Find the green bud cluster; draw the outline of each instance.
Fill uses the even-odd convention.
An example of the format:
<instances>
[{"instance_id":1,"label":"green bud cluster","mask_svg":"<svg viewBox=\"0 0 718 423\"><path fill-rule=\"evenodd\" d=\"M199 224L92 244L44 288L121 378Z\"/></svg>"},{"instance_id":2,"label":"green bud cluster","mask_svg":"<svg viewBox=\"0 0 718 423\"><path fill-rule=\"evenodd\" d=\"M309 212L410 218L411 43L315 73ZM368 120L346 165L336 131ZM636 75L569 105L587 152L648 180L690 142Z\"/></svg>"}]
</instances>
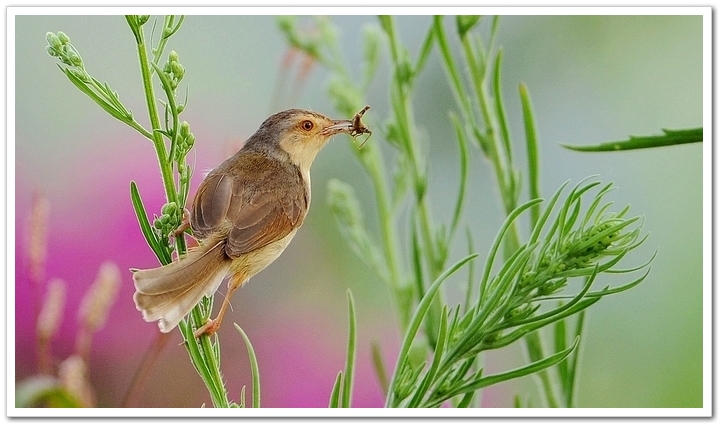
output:
<instances>
[{"instance_id":1,"label":"green bud cluster","mask_svg":"<svg viewBox=\"0 0 718 423\"><path fill-rule=\"evenodd\" d=\"M189 123L183 120L179 126L179 130L177 139L176 152L176 157L173 159L179 162L187 155L190 150L195 144L195 137L191 131Z\"/></svg>"},{"instance_id":2,"label":"green bud cluster","mask_svg":"<svg viewBox=\"0 0 718 423\"><path fill-rule=\"evenodd\" d=\"M191 168L189 165L183 164L178 165L178 170L180 178L180 183L182 184L186 184L188 185L190 181L192 173Z\"/></svg>"},{"instance_id":3,"label":"green bud cluster","mask_svg":"<svg viewBox=\"0 0 718 423\"><path fill-rule=\"evenodd\" d=\"M169 202L162 206L160 216L155 216L153 226L160 239L167 239L181 223L182 219L182 211L175 202Z\"/></svg>"},{"instance_id":4,"label":"green bud cluster","mask_svg":"<svg viewBox=\"0 0 718 423\"><path fill-rule=\"evenodd\" d=\"M72 44L71 45L70 39L66 34L60 31L56 34L49 32L46 33L46 39L48 43L46 50L49 55L58 58L63 64L77 68L83 69L82 73L85 74L81 79L85 80L88 76L84 72L82 58Z\"/></svg>"},{"instance_id":5,"label":"green bud cluster","mask_svg":"<svg viewBox=\"0 0 718 423\"><path fill-rule=\"evenodd\" d=\"M184 66L180 64L179 59L177 52L173 50L169 53L168 61L164 64L163 71L170 79L170 84L173 91L176 89L183 78L185 74L185 70Z\"/></svg>"}]
</instances>

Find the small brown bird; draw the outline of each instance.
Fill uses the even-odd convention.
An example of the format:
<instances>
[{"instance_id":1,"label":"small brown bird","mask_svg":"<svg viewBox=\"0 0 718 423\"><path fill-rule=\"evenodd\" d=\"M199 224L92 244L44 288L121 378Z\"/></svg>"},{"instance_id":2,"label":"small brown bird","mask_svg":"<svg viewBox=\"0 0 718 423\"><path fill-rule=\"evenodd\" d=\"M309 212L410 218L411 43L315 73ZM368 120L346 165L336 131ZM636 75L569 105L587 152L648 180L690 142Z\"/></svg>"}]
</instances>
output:
<instances>
[{"instance_id":1,"label":"small brown bird","mask_svg":"<svg viewBox=\"0 0 718 423\"><path fill-rule=\"evenodd\" d=\"M200 242L200 246L192 249L181 259L163 267L136 271L133 275L136 290L134 301L146 321L159 321L160 330L167 333L178 324L204 296L212 296L223 280L228 277L228 290L217 316L196 330L193 335L212 334L219 328L233 292L240 286L275 260L287 246L303 222L310 205L310 167L316 155L332 136L342 132L351 134L355 129L353 120L332 120L318 113L297 109L291 109L271 115L248 140L240 150L207 175L195 195L190 214L190 223L194 235Z\"/></svg>"}]
</instances>

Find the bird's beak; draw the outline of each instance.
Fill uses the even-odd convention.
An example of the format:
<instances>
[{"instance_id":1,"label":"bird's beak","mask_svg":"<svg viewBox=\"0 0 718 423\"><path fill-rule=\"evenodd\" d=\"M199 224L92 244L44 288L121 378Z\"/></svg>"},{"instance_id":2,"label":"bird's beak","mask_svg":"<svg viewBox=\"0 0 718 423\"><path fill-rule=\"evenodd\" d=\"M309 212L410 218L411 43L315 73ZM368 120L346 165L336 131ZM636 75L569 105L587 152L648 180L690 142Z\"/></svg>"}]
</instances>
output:
<instances>
[{"instance_id":1,"label":"bird's beak","mask_svg":"<svg viewBox=\"0 0 718 423\"><path fill-rule=\"evenodd\" d=\"M336 134L344 132L345 133L351 133L353 126L353 122L350 120L333 120L331 125L326 127L322 130L321 134L327 136L332 136Z\"/></svg>"}]
</instances>

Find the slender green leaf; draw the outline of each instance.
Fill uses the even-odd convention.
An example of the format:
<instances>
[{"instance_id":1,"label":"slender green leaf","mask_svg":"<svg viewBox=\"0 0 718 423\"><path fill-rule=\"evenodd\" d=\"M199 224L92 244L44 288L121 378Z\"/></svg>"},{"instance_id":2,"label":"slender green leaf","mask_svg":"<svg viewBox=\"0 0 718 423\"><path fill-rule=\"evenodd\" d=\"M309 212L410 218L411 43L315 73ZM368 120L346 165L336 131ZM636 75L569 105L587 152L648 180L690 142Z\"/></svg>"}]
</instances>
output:
<instances>
[{"instance_id":1,"label":"slender green leaf","mask_svg":"<svg viewBox=\"0 0 718 423\"><path fill-rule=\"evenodd\" d=\"M494 107L496 111L499 129L499 133L501 138L502 144L506 154L508 167L513 167L513 159L512 146L510 141L509 126L506 116L502 97L501 80L502 49L499 49L494 60L492 86L494 102Z\"/></svg>"},{"instance_id":2,"label":"slender green leaf","mask_svg":"<svg viewBox=\"0 0 718 423\"><path fill-rule=\"evenodd\" d=\"M415 75L421 72L429 56L433 46L435 35L434 27L432 26L429 30L423 43L415 66L413 72Z\"/></svg>"},{"instance_id":3,"label":"slender green leaf","mask_svg":"<svg viewBox=\"0 0 718 423\"><path fill-rule=\"evenodd\" d=\"M653 148L699 142L703 142L703 128L682 129L676 130L662 129L664 135L644 136L629 136L629 140L616 141L608 142L595 145L583 146L560 144L564 147L571 150L585 152L594 152L617 151L647 148Z\"/></svg>"},{"instance_id":4,"label":"slender green leaf","mask_svg":"<svg viewBox=\"0 0 718 423\"><path fill-rule=\"evenodd\" d=\"M474 391L466 393L459 403L457 404L457 408L466 408L471 406L471 402L473 399L477 391Z\"/></svg>"},{"instance_id":5,"label":"slender green leaf","mask_svg":"<svg viewBox=\"0 0 718 423\"><path fill-rule=\"evenodd\" d=\"M480 285L480 298L485 298L486 290L488 286L490 274L501 244L504 237L515 220L522 213L526 210L536 205L542 201L541 199L532 199L532 200L514 209L507 217L499 231L492 245L489 253L487 259Z\"/></svg>"},{"instance_id":6,"label":"slender green leaf","mask_svg":"<svg viewBox=\"0 0 718 423\"><path fill-rule=\"evenodd\" d=\"M430 406L434 406L454 396L484 388L499 383L538 372L554 365L567 357L575 348L580 340L576 339L572 346L565 350L554 354L538 361L533 362L525 366L502 373L484 377L479 377L449 391L433 402Z\"/></svg>"},{"instance_id":7,"label":"slender green leaf","mask_svg":"<svg viewBox=\"0 0 718 423\"><path fill-rule=\"evenodd\" d=\"M246 385L243 385L240 392L240 404L239 402L238 408L246 408Z\"/></svg>"},{"instance_id":8,"label":"slender green leaf","mask_svg":"<svg viewBox=\"0 0 718 423\"><path fill-rule=\"evenodd\" d=\"M551 198L548 202L546 207L536 225L533 227L531 235L529 239L529 243L536 243L545 224L552 212L554 207L558 200L561 194L570 181L568 179L559 187ZM544 239L550 239L552 235L544 236Z\"/></svg>"},{"instance_id":9,"label":"slender green leaf","mask_svg":"<svg viewBox=\"0 0 718 423\"><path fill-rule=\"evenodd\" d=\"M488 49L490 51L492 51L496 39L496 35L498 31L498 25L500 17L499 15L493 15L491 26L489 38Z\"/></svg>"},{"instance_id":10,"label":"slender green leaf","mask_svg":"<svg viewBox=\"0 0 718 423\"><path fill-rule=\"evenodd\" d=\"M529 333L542 327L576 313L587 308L600 300L600 296L596 298L585 298L570 308L545 320L526 325L504 336L491 345L491 349L497 349L510 344Z\"/></svg>"},{"instance_id":11,"label":"slender green leaf","mask_svg":"<svg viewBox=\"0 0 718 423\"><path fill-rule=\"evenodd\" d=\"M332 390L329 403L329 408L341 408L341 397L342 381L343 377L342 371L339 371Z\"/></svg>"},{"instance_id":12,"label":"slender green leaf","mask_svg":"<svg viewBox=\"0 0 718 423\"><path fill-rule=\"evenodd\" d=\"M171 132L172 136L170 137L170 152L168 156L169 160L174 160L177 141L179 133L179 122L177 108L174 91L173 91L170 80L166 73L154 62L149 63L156 72L166 96L172 117L173 127Z\"/></svg>"},{"instance_id":13,"label":"slender green leaf","mask_svg":"<svg viewBox=\"0 0 718 423\"><path fill-rule=\"evenodd\" d=\"M634 281L630 283L626 284L610 289L607 287L601 291L595 292L590 292L586 294L586 297L602 297L607 295L611 295L625 291L634 287L641 283L647 277L650 272L650 268L645 274Z\"/></svg>"},{"instance_id":14,"label":"slender green leaf","mask_svg":"<svg viewBox=\"0 0 718 423\"><path fill-rule=\"evenodd\" d=\"M469 263L468 270L468 276L466 292L464 307L466 310L470 310L470 306L473 302L473 293L475 282L474 272L475 270L475 262L473 261ZM473 239L470 228L467 224L466 233L467 233L468 253L471 254L475 254L475 249Z\"/></svg>"},{"instance_id":15,"label":"slender green leaf","mask_svg":"<svg viewBox=\"0 0 718 423\"><path fill-rule=\"evenodd\" d=\"M422 321L431 304L436 292L446 279L461 268L468 262L476 258L479 254L473 254L463 258L442 273L431 285L417 307L410 321L404 337L392 378L389 387L386 403L387 407L393 405L394 389L398 382L397 380L404 365L408 359L409 350L418 331Z\"/></svg>"},{"instance_id":16,"label":"slender green leaf","mask_svg":"<svg viewBox=\"0 0 718 423\"><path fill-rule=\"evenodd\" d=\"M415 296L418 300L424 297L425 292L424 283L424 276L422 260L422 250L418 232L419 232L418 225L414 216L412 214L411 235L411 255L414 272L414 280L416 288Z\"/></svg>"},{"instance_id":17,"label":"slender green leaf","mask_svg":"<svg viewBox=\"0 0 718 423\"><path fill-rule=\"evenodd\" d=\"M196 338L195 339L191 325L184 319L179 323L179 327L184 339L184 345L190 355L193 366L207 386L211 396L216 395L212 388L212 376Z\"/></svg>"},{"instance_id":18,"label":"slender green leaf","mask_svg":"<svg viewBox=\"0 0 718 423\"><path fill-rule=\"evenodd\" d=\"M528 163L529 195L530 199L540 198L539 185L540 187L539 174L539 162L538 139L529 93L525 84L521 83L519 86L519 90L522 106L527 146ZM531 227L535 226L538 221L540 213L540 208L536 207L531 210Z\"/></svg>"},{"instance_id":19,"label":"slender green leaf","mask_svg":"<svg viewBox=\"0 0 718 423\"><path fill-rule=\"evenodd\" d=\"M386 395L388 391L389 383L382 357L379 344L375 341L372 341L371 346L372 361L382 392Z\"/></svg>"},{"instance_id":20,"label":"slender green leaf","mask_svg":"<svg viewBox=\"0 0 718 423\"><path fill-rule=\"evenodd\" d=\"M410 401L408 407L413 408L418 407L421 403L424 396L434 380L434 378L441 362L442 356L447 343L447 334L448 306L444 305L442 311L436 347L429 369L418 386L413 397Z\"/></svg>"},{"instance_id":21,"label":"slender green leaf","mask_svg":"<svg viewBox=\"0 0 718 423\"><path fill-rule=\"evenodd\" d=\"M456 203L454 209L449 239L452 239L462 213L464 201L466 196L465 193L468 177L469 159L468 145L463 128L462 128L458 117L455 113L450 112L450 118L454 125L459 146L460 171L459 186Z\"/></svg>"},{"instance_id":22,"label":"slender green leaf","mask_svg":"<svg viewBox=\"0 0 718 423\"><path fill-rule=\"evenodd\" d=\"M342 391L342 406L345 408L351 408L351 402L356 352L356 319L353 295L352 294L350 289L348 289L347 293L349 312L349 331L346 362L344 371L344 375Z\"/></svg>"},{"instance_id":23,"label":"slender green leaf","mask_svg":"<svg viewBox=\"0 0 718 423\"><path fill-rule=\"evenodd\" d=\"M150 224L137 186L135 182L131 181L130 187L131 201L142 233L148 245L162 265L168 265L172 260L170 254L161 244Z\"/></svg>"},{"instance_id":24,"label":"slender green leaf","mask_svg":"<svg viewBox=\"0 0 718 423\"><path fill-rule=\"evenodd\" d=\"M537 322L550 318L555 315L560 314L566 310L570 309L586 295L595 280L598 273L599 266L597 265L593 267L593 272L587 280L580 292L573 297L566 304L562 304L557 307L542 314L529 317L521 321L508 323L506 324L500 325L495 329L502 330L511 327Z\"/></svg>"},{"instance_id":25,"label":"slender green leaf","mask_svg":"<svg viewBox=\"0 0 718 423\"><path fill-rule=\"evenodd\" d=\"M242 337L246 346L250 364L252 377L252 408L260 408L261 398L260 378L257 358L252 345L247 335L237 323L233 325Z\"/></svg>"},{"instance_id":26,"label":"slender green leaf","mask_svg":"<svg viewBox=\"0 0 718 423\"><path fill-rule=\"evenodd\" d=\"M435 33L436 41L438 44L445 67L451 82L452 93L457 101L462 107L462 115L468 120L471 115L471 102L463 86L457 66L452 55L442 22L442 16L435 16L433 29Z\"/></svg>"},{"instance_id":27,"label":"slender green leaf","mask_svg":"<svg viewBox=\"0 0 718 423\"><path fill-rule=\"evenodd\" d=\"M570 408L574 407L576 384L576 376L578 372L579 359L581 351L581 345L579 344L571 359L566 376L565 389L564 394L566 407ZM576 328L574 335L574 339L580 339L583 335L584 324L585 322L586 311L585 310L578 313Z\"/></svg>"},{"instance_id":28,"label":"slender green leaf","mask_svg":"<svg viewBox=\"0 0 718 423\"><path fill-rule=\"evenodd\" d=\"M554 326L554 353L566 349L567 342L566 337L567 334L566 329L566 320L564 319L556 322ZM567 377L569 369L569 364L567 360L565 360L558 363L557 368L560 382L563 388L566 389ZM559 306L561 306L562 302L559 302Z\"/></svg>"},{"instance_id":29,"label":"slender green leaf","mask_svg":"<svg viewBox=\"0 0 718 423\"><path fill-rule=\"evenodd\" d=\"M481 16L479 15L456 15L456 21L459 37L463 38L475 25L479 23Z\"/></svg>"}]
</instances>

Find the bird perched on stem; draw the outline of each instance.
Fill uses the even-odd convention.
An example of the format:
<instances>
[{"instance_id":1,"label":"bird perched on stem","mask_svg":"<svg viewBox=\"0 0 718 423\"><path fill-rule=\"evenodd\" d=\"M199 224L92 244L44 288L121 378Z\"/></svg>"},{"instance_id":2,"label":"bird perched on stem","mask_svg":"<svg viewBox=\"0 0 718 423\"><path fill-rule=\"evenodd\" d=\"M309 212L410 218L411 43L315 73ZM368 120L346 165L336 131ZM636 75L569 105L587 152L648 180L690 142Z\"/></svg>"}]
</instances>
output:
<instances>
[{"instance_id":1,"label":"bird perched on stem","mask_svg":"<svg viewBox=\"0 0 718 423\"><path fill-rule=\"evenodd\" d=\"M290 109L275 114L266 119L240 150L208 174L199 187L193 201L189 222L200 244L178 260L158 268L134 271L133 276L135 287L134 301L146 321L158 321L161 332L168 332L178 324L204 296L212 296L224 279L228 277L228 290L217 316L194 331L195 337L216 332L220 326L234 291L253 276L269 265L283 252L303 222L310 205L310 167L317 154L332 136L340 133L355 134L368 132L358 117L352 120L333 120L321 114L306 110Z\"/></svg>"}]
</instances>

